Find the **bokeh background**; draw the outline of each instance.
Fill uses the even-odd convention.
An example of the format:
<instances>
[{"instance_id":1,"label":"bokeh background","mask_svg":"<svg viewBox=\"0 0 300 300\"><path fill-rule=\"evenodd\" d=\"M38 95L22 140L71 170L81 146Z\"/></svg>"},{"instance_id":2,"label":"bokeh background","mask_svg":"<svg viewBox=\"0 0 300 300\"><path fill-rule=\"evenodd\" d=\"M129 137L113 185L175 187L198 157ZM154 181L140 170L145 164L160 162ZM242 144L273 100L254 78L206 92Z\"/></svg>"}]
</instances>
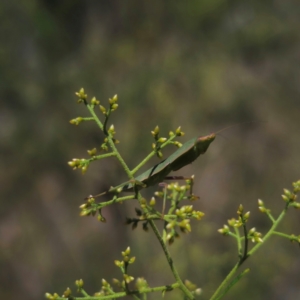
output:
<instances>
[{"instance_id":1,"label":"bokeh background","mask_svg":"<svg viewBox=\"0 0 300 300\"><path fill-rule=\"evenodd\" d=\"M101 224L94 218L80 218L78 206L88 194L100 192L127 179L117 160L109 159L92 164L85 175L71 169L66 162L75 157L87 157L86 150L102 144L103 135L93 123L84 123L77 127L69 124L69 120L79 116L89 116L84 106L76 104L75 92L83 86L90 97L96 96L103 104L116 93L119 97L119 108L112 117L120 142L119 150L130 166L135 166L151 149L152 138L150 132L158 124L163 136L180 125L187 134L180 141L219 130L231 124L249 121L257 121L229 129L216 139L206 154L176 175L196 175L195 192L202 198L194 205L207 214L201 222L193 222L193 233L181 237L170 249L180 274L203 288L203 298L207 300L237 260L236 245L232 239L221 236L217 231L230 218L236 216L236 209L241 202L251 213L250 226L263 233L270 227L270 221L257 210L257 199L261 197L276 216L284 206L280 196L284 187L290 188L292 182L299 179L300 151L299 133L300 91L300 72L299 3L295 0L252 0L147 1L35 0L7 1L0 1L0 69L1 207L0 230L0 299L43 299L45 291L62 293L68 285L75 291L74 280L83 278L90 293L100 290L101 279L121 278L113 262L128 245L137 259L131 270L132 276L144 276L152 286L168 284L174 281L154 234L124 226L125 216L134 216L134 205L127 204L112 206L102 211L108 222ZM244 266L252 269L225 299L300 299L299 274L300 270L299 247L279 237L273 237ZM299 212L291 210L279 230L300 235ZM182 299L179 293L166 294L166 299ZM145 197L151 197L154 189L144 192ZM158 299L161 295L155 294L148 299ZM159 160L153 158L148 167Z\"/></svg>"}]
</instances>

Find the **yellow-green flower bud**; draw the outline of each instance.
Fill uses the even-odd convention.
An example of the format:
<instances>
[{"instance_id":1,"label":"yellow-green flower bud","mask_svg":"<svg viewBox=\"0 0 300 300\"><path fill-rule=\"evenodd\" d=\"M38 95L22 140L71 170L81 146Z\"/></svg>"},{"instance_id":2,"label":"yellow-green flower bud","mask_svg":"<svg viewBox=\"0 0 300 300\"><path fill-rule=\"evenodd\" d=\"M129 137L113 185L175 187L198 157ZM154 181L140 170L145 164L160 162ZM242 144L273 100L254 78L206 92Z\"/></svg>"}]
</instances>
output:
<instances>
[{"instance_id":1,"label":"yellow-green flower bud","mask_svg":"<svg viewBox=\"0 0 300 300\"><path fill-rule=\"evenodd\" d=\"M120 267L121 268L124 266L124 262L122 261L115 260L114 262L116 266Z\"/></svg>"},{"instance_id":2,"label":"yellow-green flower bud","mask_svg":"<svg viewBox=\"0 0 300 300\"><path fill-rule=\"evenodd\" d=\"M115 130L113 123L108 130L108 134L109 132L112 136L115 135L116 131L115 133Z\"/></svg>"},{"instance_id":3,"label":"yellow-green flower bud","mask_svg":"<svg viewBox=\"0 0 300 300\"><path fill-rule=\"evenodd\" d=\"M247 221L249 219L250 215L250 211L248 211L248 212L244 214L244 219Z\"/></svg>"},{"instance_id":4,"label":"yellow-green flower bud","mask_svg":"<svg viewBox=\"0 0 300 300\"><path fill-rule=\"evenodd\" d=\"M190 220L188 219L186 219L182 221L178 224L180 228L184 229L190 232L191 231L191 227L189 223L190 223Z\"/></svg>"},{"instance_id":5,"label":"yellow-green flower bud","mask_svg":"<svg viewBox=\"0 0 300 300\"><path fill-rule=\"evenodd\" d=\"M100 110L105 116L106 114L106 108L104 106L100 105L99 106Z\"/></svg>"},{"instance_id":6,"label":"yellow-green flower bud","mask_svg":"<svg viewBox=\"0 0 300 300\"><path fill-rule=\"evenodd\" d=\"M193 213L193 215L197 220L201 220L202 218L205 214L204 213L200 211L197 211Z\"/></svg>"},{"instance_id":7,"label":"yellow-green flower bud","mask_svg":"<svg viewBox=\"0 0 300 300\"><path fill-rule=\"evenodd\" d=\"M197 288L194 293L196 294L194 295L198 295L198 296L202 294L202 289L201 288Z\"/></svg>"},{"instance_id":8,"label":"yellow-green flower bud","mask_svg":"<svg viewBox=\"0 0 300 300\"><path fill-rule=\"evenodd\" d=\"M291 205L296 209L300 209L300 203L299 202L295 202Z\"/></svg>"},{"instance_id":9,"label":"yellow-green flower bud","mask_svg":"<svg viewBox=\"0 0 300 300\"><path fill-rule=\"evenodd\" d=\"M249 234L252 235L256 230L255 226L254 228L253 228L249 230Z\"/></svg>"},{"instance_id":10,"label":"yellow-green flower bud","mask_svg":"<svg viewBox=\"0 0 300 300\"><path fill-rule=\"evenodd\" d=\"M226 225L224 225L223 228L219 229L218 228L218 232L222 234L223 235L228 235L230 231L228 226Z\"/></svg>"},{"instance_id":11,"label":"yellow-green flower bud","mask_svg":"<svg viewBox=\"0 0 300 300\"><path fill-rule=\"evenodd\" d=\"M117 102L118 98L117 94L112 97L114 98L109 98L109 102L111 106L112 105Z\"/></svg>"},{"instance_id":12,"label":"yellow-green flower bud","mask_svg":"<svg viewBox=\"0 0 300 300\"><path fill-rule=\"evenodd\" d=\"M157 137L159 133L159 126L156 126L152 132L151 130L151 134L155 137Z\"/></svg>"},{"instance_id":13,"label":"yellow-green flower bud","mask_svg":"<svg viewBox=\"0 0 300 300\"><path fill-rule=\"evenodd\" d=\"M157 154L157 157L162 158L163 157L163 153L160 151L159 151L155 154Z\"/></svg>"},{"instance_id":14,"label":"yellow-green flower bud","mask_svg":"<svg viewBox=\"0 0 300 300\"><path fill-rule=\"evenodd\" d=\"M122 256L126 256L130 255L130 247L127 247L125 251L120 253L122 253Z\"/></svg>"},{"instance_id":15,"label":"yellow-green flower bud","mask_svg":"<svg viewBox=\"0 0 300 300\"><path fill-rule=\"evenodd\" d=\"M91 156L95 156L97 152L97 150L98 149L94 148L90 150L87 150L88 154Z\"/></svg>"},{"instance_id":16,"label":"yellow-green flower bud","mask_svg":"<svg viewBox=\"0 0 300 300\"><path fill-rule=\"evenodd\" d=\"M111 111L115 111L118 107L118 103L117 105L116 103L111 106Z\"/></svg>"},{"instance_id":17,"label":"yellow-green flower bud","mask_svg":"<svg viewBox=\"0 0 300 300\"><path fill-rule=\"evenodd\" d=\"M109 283L104 279L102 279L102 285L105 286L109 286Z\"/></svg>"},{"instance_id":18,"label":"yellow-green flower bud","mask_svg":"<svg viewBox=\"0 0 300 300\"><path fill-rule=\"evenodd\" d=\"M242 215L243 211L243 206L241 203L238 208L237 214L240 215Z\"/></svg>"},{"instance_id":19,"label":"yellow-green flower bud","mask_svg":"<svg viewBox=\"0 0 300 300\"><path fill-rule=\"evenodd\" d=\"M83 167L82 165L81 171L82 169L82 174L85 174L88 168L88 165L84 165Z\"/></svg>"},{"instance_id":20,"label":"yellow-green flower bud","mask_svg":"<svg viewBox=\"0 0 300 300\"><path fill-rule=\"evenodd\" d=\"M135 279L133 278L135 277L130 276L127 274L123 274L123 277L126 283L128 284Z\"/></svg>"},{"instance_id":21,"label":"yellow-green flower bud","mask_svg":"<svg viewBox=\"0 0 300 300\"><path fill-rule=\"evenodd\" d=\"M121 284L119 280L115 278L112 279L113 284L117 285L118 286L122 285Z\"/></svg>"},{"instance_id":22,"label":"yellow-green flower bud","mask_svg":"<svg viewBox=\"0 0 300 300\"><path fill-rule=\"evenodd\" d=\"M71 290L69 287L64 291L63 296L63 297L68 298L69 298L69 297L71 294Z\"/></svg>"},{"instance_id":23,"label":"yellow-green flower bud","mask_svg":"<svg viewBox=\"0 0 300 300\"><path fill-rule=\"evenodd\" d=\"M91 211L87 209L85 209L80 212L80 216L89 216L91 213Z\"/></svg>"},{"instance_id":24,"label":"yellow-green flower bud","mask_svg":"<svg viewBox=\"0 0 300 300\"><path fill-rule=\"evenodd\" d=\"M97 215L97 220L103 223L106 223L106 219L100 214Z\"/></svg>"},{"instance_id":25,"label":"yellow-green flower bud","mask_svg":"<svg viewBox=\"0 0 300 300\"><path fill-rule=\"evenodd\" d=\"M76 161L72 160L74 161L70 161L69 160L68 165L72 167L76 167L78 165Z\"/></svg>"},{"instance_id":26,"label":"yellow-green flower bud","mask_svg":"<svg viewBox=\"0 0 300 300\"><path fill-rule=\"evenodd\" d=\"M82 288L84 284L83 280L81 278L80 280L76 280L75 283L75 284L78 288Z\"/></svg>"},{"instance_id":27,"label":"yellow-green flower bud","mask_svg":"<svg viewBox=\"0 0 300 300\"><path fill-rule=\"evenodd\" d=\"M94 96L91 100L91 104L94 105L99 105L100 103L99 99L98 101Z\"/></svg>"},{"instance_id":28,"label":"yellow-green flower bud","mask_svg":"<svg viewBox=\"0 0 300 300\"><path fill-rule=\"evenodd\" d=\"M171 221L173 222L168 223L166 227L167 229L171 229L175 227L176 226L176 222L175 221Z\"/></svg>"},{"instance_id":29,"label":"yellow-green flower bud","mask_svg":"<svg viewBox=\"0 0 300 300\"><path fill-rule=\"evenodd\" d=\"M233 227L235 225L236 221L236 220L237 219L233 218L231 219L230 219L227 221L229 225Z\"/></svg>"},{"instance_id":30,"label":"yellow-green flower bud","mask_svg":"<svg viewBox=\"0 0 300 300\"><path fill-rule=\"evenodd\" d=\"M160 143L164 143L167 139L167 138L162 137L158 139L159 144Z\"/></svg>"},{"instance_id":31,"label":"yellow-green flower bud","mask_svg":"<svg viewBox=\"0 0 300 300\"><path fill-rule=\"evenodd\" d=\"M185 209L186 213L191 213L193 210L193 205L189 205L187 206L186 207L186 211Z\"/></svg>"},{"instance_id":32,"label":"yellow-green flower bud","mask_svg":"<svg viewBox=\"0 0 300 300\"><path fill-rule=\"evenodd\" d=\"M267 212L267 209L265 207L261 206L258 207L258 208L260 212L265 213Z\"/></svg>"},{"instance_id":33,"label":"yellow-green flower bud","mask_svg":"<svg viewBox=\"0 0 300 300\"><path fill-rule=\"evenodd\" d=\"M173 237L172 233L168 233L170 234L167 234L166 238L168 241L172 239Z\"/></svg>"},{"instance_id":34,"label":"yellow-green flower bud","mask_svg":"<svg viewBox=\"0 0 300 300\"><path fill-rule=\"evenodd\" d=\"M258 199L258 205L260 206L264 206L264 202L260 199Z\"/></svg>"},{"instance_id":35,"label":"yellow-green flower bud","mask_svg":"<svg viewBox=\"0 0 300 300\"><path fill-rule=\"evenodd\" d=\"M176 147L181 148L182 147L182 143L181 143L177 141L175 141L174 144Z\"/></svg>"},{"instance_id":36,"label":"yellow-green flower bud","mask_svg":"<svg viewBox=\"0 0 300 300\"><path fill-rule=\"evenodd\" d=\"M155 207L156 201L154 197L153 197L152 197L149 203L149 205L153 207L154 205Z\"/></svg>"},{"instance_id":37,"label":"yellow-green flower bud","mask_svg":"<svg viewBox=\"0 0 300 300\"><path fill-rule=\"evenodd\" d=\"M90 205L87 203L85 203L79 206L80 209L84 209L88 207Z\"/></svg>"},{"instance_id":38,"label":"yellow-green flower bud","mask_svg":"<svg viewBox=\"0 0 300 300\"><path fill-rule=\"evenodd\" d=\"M129 264L133 264L135 261L136 257L131 257L128 262Z\"/></svg>"},{"instance_id":39,"label":"yellow-green flower bud","mask_svg":"<svg viewBox=\"0 0 300 300\"><path fill-rule=\"evenodd\" d=\"M176 136L183 136L184 134L185 133L181 131L181 126L179 126L176 130L175 132Z\"/></svg>"},{"instance_id":40,"label":"yellow-green flower bud","mask_svg":"<svg viewBox=\"0 0 300 300\"><path fill-rule=\"evenodd\" d=\"M76 92L75 95L79 97L80 99L85 100L87 99L87 94L84 93L84 88L82 88L78 91L80 92Z\"/></svg>"}]
</instances>

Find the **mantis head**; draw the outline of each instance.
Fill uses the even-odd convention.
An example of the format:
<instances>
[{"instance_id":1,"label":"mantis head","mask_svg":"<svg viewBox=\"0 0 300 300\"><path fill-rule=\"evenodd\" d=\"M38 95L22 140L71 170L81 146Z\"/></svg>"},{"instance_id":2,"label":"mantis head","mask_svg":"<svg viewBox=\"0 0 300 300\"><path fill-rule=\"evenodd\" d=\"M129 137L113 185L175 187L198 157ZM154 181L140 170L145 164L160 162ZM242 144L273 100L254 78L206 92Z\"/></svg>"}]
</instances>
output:
<instances>
[{"instance_id":1,"label":"mantis head","mask_svg":"<svg viewBox=\"0 0 300 300\"><path fill-rule=\"evenodd\" d=\"M212 134L205 136L200 137L196 139L195 145L196 151L200 154L204 154L207 150L211 142L213 142L216 136L213 132Z\"/></svg>"}]
</instances>

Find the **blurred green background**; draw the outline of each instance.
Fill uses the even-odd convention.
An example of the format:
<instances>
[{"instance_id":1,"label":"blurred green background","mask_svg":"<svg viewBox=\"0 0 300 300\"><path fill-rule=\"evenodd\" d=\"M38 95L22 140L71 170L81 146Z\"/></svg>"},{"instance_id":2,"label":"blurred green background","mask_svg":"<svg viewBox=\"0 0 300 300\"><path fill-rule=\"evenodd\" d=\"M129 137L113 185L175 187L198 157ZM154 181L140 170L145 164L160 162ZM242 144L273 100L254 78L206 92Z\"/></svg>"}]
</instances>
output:
<instances>
[{"instance_id":1,"label":"blurred green background","mask_svg":"<svg viewBox=\"0 0 300 300\"><path fill-rule=\"evenodd\" d=\"M0 29L1 163L0 273L1 280L0 299L43 299L45 291L62 293L68 285L75 291L74 280L83 278L90 293L100 290L101 279L121 278L113 262L128 245L137 259L131 270L133 277L145 276L151 286L168 284L174 281L153 233L145 233L139 228L134 231L124 225L125 216L134 216L134 205L127 204L112 206L103 211L107 224L98 223L95 218L80 218L78 208L86 195L102 191L125 180L125 174L115 159L108 159L92 164L84 176L68 167L67 162L75 157L87 157L86 150L102 144L103 135L91 121L76 127L68 123L71 118L89 115L83 105L77 105L74 93L83 86L90 97L96 96L103 104L116 93L119 97L119 107L110 120L115 126L121 154L132 168L151 150L152 138L150 132L158 124L163 135L181 125L186 134L181 141L210 133L232 124L248 121L263 121L238 126L223 132L210 147L206 154L176 174L196 176L195 191L202 198L194 205L207 214L201 222L193 222L193 233L181 237L170 249L180 274L203 288L203 300L208 298L237 260L235 241L216 233L228 219L235 216L238 205L242 203L247 211L251 210L250 226L263 233L270 227L270 221L257 210L257 199L261 197L276 216L283 207L282 188L290 188L292 182L299 179L300 152L299 131L300 94L299 81L300 69L299 2L294 0L278 1L209 0L195 1L137 1L21 0L0 2L1 25ZM252 270L225 299L300 299L299 277L300 263L298 246L275 236L244 264ZM291 210L280 229L288 233L300 234L299 212ZM179 293L166 294L166 299L182 299ZM151 197L153 189L144 192L145 197ZM157 293L148 299L161 299ZM148 166L159 161L154 158Z\"/></svg>"}]
</instances>

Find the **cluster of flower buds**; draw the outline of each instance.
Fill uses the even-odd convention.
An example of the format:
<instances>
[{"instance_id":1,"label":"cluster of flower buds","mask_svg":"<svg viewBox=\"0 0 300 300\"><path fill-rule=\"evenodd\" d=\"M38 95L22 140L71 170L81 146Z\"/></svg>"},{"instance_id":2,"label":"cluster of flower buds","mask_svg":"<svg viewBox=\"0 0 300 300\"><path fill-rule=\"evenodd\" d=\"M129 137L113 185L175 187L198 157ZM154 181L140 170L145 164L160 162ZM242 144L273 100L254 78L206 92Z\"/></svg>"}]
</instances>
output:
<instances>
[{"instance_id":1,"label":"cluster of flower buds","mask_svg":"<svg viewBox=\"0 0 300 300\"><path fill-rule=\"evenodd\" d=\"M189 206L183 206L179 209L176 209L175 213L176 219L173 220L166 225L166 228L168 231L166 238L170 245L174 242L175 238L179 237L179 235L177 231L176 232L176 228L179 228L181 232L186 233L191 232L191 228L190 219L193 218L198 219L196 220L201 220L204 215L204 213L203 212L194 210L192 205L187 205Z\"/></svg>"},{"instance_id":2,"label":"cluster of flower buds","mask_svg":"<svg viewBox=\"0 0 300 300\"><path fill-rule=\"evenodd\" d=\"M94 148L90 150L87 150L87 153L90 154L88 155L92 157L96 155L97 154L97 150L98 149Z\"/></svg>"},{"instance_id":3,"label":"cluster of flower buds","mask_svg":"<svg viewBox=\"0 0 300 300\"><path fill-rule=\"evenodd\" d=\"M259 243L263 242L262 235L260 232L257 232L255 227L249 230L247 238L251 240L254 243Z\"/></svg>"},{"instance_id":4,"label":"cluster of flower buds","mask_svg":"<svg viewBox=\"0 0 300 300\"><path fill-rule=\"evenodd\" d=\"M87 104L86 100L87 98L87 94L85 94L84 88L82 88L78 91L80 92L76 92L75 95L79 98L77 102L79 103L83 103Z\"/></svg>"},{"instance_id":5,"label":"cluster of flower buds","mask_svg":"<svg viewBox=\"0 0 300 300\"><path fill-rule=\"evenodd\" d=\"M113 289L109 283L104 279L101 280L102 284L101 289L100 291L95 293L94 295L95 297L111 295L115 293Z\"/></svg>"},{"instance_id":6,"label":"cluster of flower buds","mask_svg":"<svg viewBox=\"0 0 300 300\"><path fill-rule=\"evenodd\" d=\"M108 116L110 112L111 112L115 111L118 107L118 104L116 103L118 99L118 97L119 96L115 95L111 98L109 98L109 110L107 110L104 106L100 105L99 106L101 112L106 116Z\"/></svg>"},{"instance_id":7,"label":"cluster of flower buds","mask_svg":"<svg viewBox=\"0 0 300 300\"><path fill-rule=\"evenodd\" d=\"M218 229L218 232L225 236L229 235L231 233L230 229L228 225L224 224L223 227L223 228Z\"/></svg>"},{"instance_id":8,"label":"cluster of flower buds","mask_svg":"<svg viewBox=\"0 0 300 300\"><path fill-rule=\"evenodd\" d=\"M264 202L260 199L258 199L258 208L260 212L269 214L271 211L271 210L266 208Z\"/></svg>"},{"instance_id":9,"label":"cluster of flower buds","mask_svg":"<svg viewBox=\"0 0 300 300\"><path fill-rule=\"evenodd\" d=\"M293 191L291 191L287 189L283 189L284 192L282 196L281 194L283 200L288 203L289 203L290 206L292 206L297 209L300 209L300 203L296 201L297 197L297 194L300 190L300 180L297 180L299 181L293 183Z\"/></svg>"},{"instance_id":10,"label":"cluster of flower buds","mask_svg":"<svg viewBox=\"0 0 300 300\"><path fill-rule=\"evenodd\" d=\"M125 251L121 252L123 257L122 261L116 260L115 261L115 265L120 268L123 274L123 278L122 287L125 283L128 284L135 279L131 276L127 274L127 268L129 264L133 264L135 261L135 257L130 257L130 247L127 247L127 248Z\"/></svg>"},{"instance_id":11,"label":"cluster of flower buds","mask_svg":"<svg viewBox=\"0 0 300 300\"><path fill-rule=\"evenodd\" d=\"M99 105L100 105L100 101L98 100L94 97L91 99L91 102L92 106Z\"/></svg>"},{"instance_id":12,"label":"cluster of flower buds","mask_svg":"<svg viewBox=\"0 0 300 300\"><path fill-rule=\"evenodd\" d=\"M69 121L71 123L69 124L75 125L79 125L84 119L82 117L78 117Z\"/></svg>"},{"instance_id":13,"label":"cluster of flower buds","mask_svg":"<svg viewBox=\"0 0 300 300\"><path fill-rule=\"evenodd\" d=\"M70 161L69 160L68 165L73 168L73 170L80 169L82 170L82 175L83 173L84 175L87 170L89 165L89 161L85 159L81 159L76 158L72 159L72 161Z\"/></svg>"},{"instance_id":14,"label":"cluster of flower buds","mask_svg":"<svg viewBox=\"0 0 300 300\"><path fill-rule=\"evenodd\" d=\"M48 293L45 294L46 299L53 300L60 298L58 297L60 296L56 293L52 294Z\"/></svg>"},{"instance_id":15,"label":"cluster of flower buds","mask_svg":"<svg viewBox=\"0 0 300 300\"><path fill-rule=\"evenodd\" d=\"M176 136L183 136L184 134L185 133L181 131L181 126L179 126L175 131L175 133L172 131L169 132L169 136L172 137L175 135Z\"/></svg>"},{"instance_id":16,"label":"cluster of flower buds","mask_svg":"<svg viewBox=\"0 0 300 300\"><path fill-rule=\"evenodd\" d=\"M237 228L242 227L240 226L245 226L245 224L248 220L250 216L250 212L248 212L244 213L244 210L243 205L239 205L237 212L237 213L239 217L238 219L232 218L227 221L229 225L223 225L223 228L219 229L218 228L218 232L225 236L232 234L233 234L230 229L230 227ZM262 237L262 235L259 231L258 233L255 228L252 228L248 233L247 238L254 242L258 243L263 241L261 237ZM263 203L260 199L259 205L261 206L258 206L264 208ZM266 210L266 208L264 212L268 211Z\"/></svg>"},{"instance_id":17,"label":"cluster of flower buds","mask_svg":"<svg viewBox=\"0 0 300 300\"><path fill-rule=\"evenodd\" d=\"M97 220L104 223L106 222L105 216L104 218L101 211L101 208L98 208L98 210L95 206L95 199L91 196L86 199L86 202L79 206L80 210L81 210L80 215L81 216L95 216L97 212Z\"/></svg>"},{"instance_id":18,"label":"cluster of flower buds","mask_svg":"<svg viewBox=\"0 0 300 300\"><path fill-rule=\"evenodd\" d=\"M198 220L201 220L204 215L204 213L200 211L197 211L193 209L193 205L188 205L186 206L182 206L179 210L178 208L175 212L178 218L184 219L189 218L194 218Z\"/></svg>"},{"instance_id":19,"label":"cluster of flower buds","mask_svg":"<svg viewBox=\"0 0 300 300\"><path fill-rule=\"evenodd\" d=\"M84 285L84 281L81 279L75 281L75 285L77 286L78 290L82 289L83 285Z\"/></svg>"},{"instance_id":20,"label":"cluster of flower buds","mask_svg":"<svg viewBox=\"0 0 300 300\"><path fill-rule=\"evenodd\" d=\"M299 243L300 246L300 235L297 236L293 234L291 235L290 236L290 240L291 242L295 242Z\"/></svg>"},{"instance_id":21,"label":"cluster of flower buds","mask_svg":"<svg viewBox=\"0 0 300 300\"><path fill-rule=\"evenodd\" d=\"M163 137L159 137L159 130L160 132L159 126L156 126L152 132L151 130L151 133L155 140L155 143L152 143L152 149L156 151L156 153L157 157L162 158L163 156L162 152L159 150L161 145L162 144L167 141L167 138Z\"/></svg>"},{"instance_id":22,"label":"cluster of flower buds","mask_svg":"<svg viewBox=\"0 0 300 300\"><path fill-rule=\"evenodd\" d=\"M185 280L184 285L185 283L185 285L188 289L190 291L194 294L196 295L200 295L202 292L201 288L199 288L196 286L197 285L188 280Z\"/></svg>"},{"instance_id":23,"label":"cluster of flower buds","mask_svg":"<svg viewBox=\"0 0 300 300\"><path fill-rule=\"evenodd\" d=\"M151 130L151 133L155 140L155 143L152 144L152 149L156 151L157 156L161 159L163 155L161 151L159 150L162 144L166 142L168 139L165 137L159 137L159 133L160 131L159 126L156 126L152 132ZM169 137L171 138L175 136L183 136L184 134L185 133L181 131L181 127L178 127L175 131L175 133L172 131L169 132ZM181 147L182 145L182 144L176 141L172 142L171 143L178 147Z\"/></svg>"},{"instance_id":24,"label":"cluster of flower buds","mask_svg":"<svg viewBox=\"0 0 300 300\"><path fill-rule=\"evenodd\" d=\"M136 280L136 283L135 284L137 289L141 294L145 289L149 288L148 282L142 277L138 277Z\"/></svg>"}]
</instances>

